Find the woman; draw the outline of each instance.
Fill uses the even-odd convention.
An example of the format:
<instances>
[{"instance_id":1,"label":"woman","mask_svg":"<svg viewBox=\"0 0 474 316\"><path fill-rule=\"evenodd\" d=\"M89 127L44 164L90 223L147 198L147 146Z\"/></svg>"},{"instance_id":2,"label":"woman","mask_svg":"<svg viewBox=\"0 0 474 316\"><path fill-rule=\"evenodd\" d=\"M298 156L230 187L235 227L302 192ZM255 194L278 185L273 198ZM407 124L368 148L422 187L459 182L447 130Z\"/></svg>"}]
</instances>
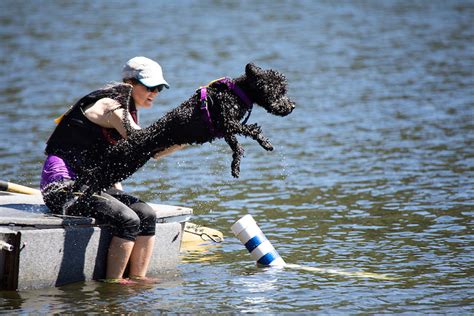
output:
<instances>
[{"instance_id":1,"label":"woman","mask_svg":"<svg viewBox=\"0 0 474 316\"><path fill-rule=\"evenodd\" d=\"M76 201L74 183L86 173L90 174L91 167L106 156L107 149L122 138L127 138L134 130L139 129L137 110L141 108L150 108L154 100L163 89L170 87L163 76L161 66L154 61L145 57L136 57L129 60L125 65L122 72L123 83L113 84L89 94L82 98L56 121L58 125L47 142L46 150L47 158L44 164L41 183L41 189L45 203L53 213L94 217L100 221L111 225L113 229L113 236L108 250L105 282L128 283L132 279L145 279L155 242L156 213L150 206L137 198L123 192L120 182L109 189L86 200ZM130 262L130 279L124 279L123 275L128 262ZM162 156L179 148L175 147L158 154Z\"/></svg>"}]
</instances>

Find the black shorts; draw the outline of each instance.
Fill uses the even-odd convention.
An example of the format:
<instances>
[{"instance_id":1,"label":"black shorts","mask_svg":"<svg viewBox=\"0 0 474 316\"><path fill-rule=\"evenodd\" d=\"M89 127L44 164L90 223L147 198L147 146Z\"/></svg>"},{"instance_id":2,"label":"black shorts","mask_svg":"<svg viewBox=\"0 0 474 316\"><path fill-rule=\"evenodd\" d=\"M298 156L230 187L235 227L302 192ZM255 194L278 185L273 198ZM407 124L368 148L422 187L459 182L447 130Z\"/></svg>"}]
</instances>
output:
<instances>
[{"instance_id":1,"label":"black shorts","mask_svg":"<svg viewBox=\"0 0 474 316\"><path fill-rule=\"evenodd\" d=\"M108 224L112 226L113 230L113 235L124 239L134 241L137 236L151 236L155 235L156 221L156 213L152 207L139 199L120 190L113 188L99 194L95 194L86 200L82 199L77 200L78 195L73 193L71 189L74 181L52 182L43 191L43 200L52 213L70 215L92 217L102 224Z\"/></svg>"}]
</instances>

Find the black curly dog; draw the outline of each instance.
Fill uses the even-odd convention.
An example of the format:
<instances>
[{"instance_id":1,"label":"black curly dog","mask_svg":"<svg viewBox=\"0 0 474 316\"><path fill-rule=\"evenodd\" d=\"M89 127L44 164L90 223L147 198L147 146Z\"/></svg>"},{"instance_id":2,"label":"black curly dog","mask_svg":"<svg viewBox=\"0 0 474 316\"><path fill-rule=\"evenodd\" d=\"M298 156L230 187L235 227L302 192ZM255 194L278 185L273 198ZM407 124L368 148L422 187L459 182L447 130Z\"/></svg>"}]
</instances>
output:
<instances>
[{"instance_id":1,"label":"black curly dog","mask_svg":"<svg viewBox=\"0 0 474 316\"><path fill-rule=\"evenodd\" d=\"M125 139L112 146L105 157L96 165L82 175L76 182L75 187L84 193L84 196L99 192L129 177L145 164L154 154L174 145L189 144L202 144L223 137L233 152L232 175L238 178L240 171L240 162L244 152L235 135L250 137L255 140L267 151L273 150L272 144L262 133L260 127L256 124L248 125L240 122L250 113L253 102L263 107L268 112L274 115L285 116L293 111L295 104L287 96L287 81L284 75L274 70L264 70L253 64L246 64L245 74L233 80L225 79L214 82L204 89L199 89L192 97L148 127L134 132Z\"/></svg>"}]
</instances>

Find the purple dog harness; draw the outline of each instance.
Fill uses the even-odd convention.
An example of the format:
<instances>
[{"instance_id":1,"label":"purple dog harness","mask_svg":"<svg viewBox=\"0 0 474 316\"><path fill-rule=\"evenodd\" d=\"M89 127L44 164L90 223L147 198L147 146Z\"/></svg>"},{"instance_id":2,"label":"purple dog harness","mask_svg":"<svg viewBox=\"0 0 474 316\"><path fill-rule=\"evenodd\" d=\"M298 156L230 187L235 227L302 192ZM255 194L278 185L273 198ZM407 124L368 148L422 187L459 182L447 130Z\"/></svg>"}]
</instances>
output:
<instances>
[{"instance_id":1,"label":"purple dog harness","mask_svg":"<svg viewBox=\"0 0 474 316\"><path fill-rule=\"evenodd\" d=\"M200 87L200 97L201 105L200 107L202 114L204 120L207 124L211 133L212 134L217 137L223 137L223 134L220 132L215 130L214 124L212 122L211 116L209 111L208 104L207 90L212 84L217 83L224 83L231 90L246 104L248 113L247 116L242 123L243 125L246 124L250 116L253 107L253 103L247 95L236 85L234 81L227 77L223 77L210 82L207 86Z\"/></svg>"}]
</instances>

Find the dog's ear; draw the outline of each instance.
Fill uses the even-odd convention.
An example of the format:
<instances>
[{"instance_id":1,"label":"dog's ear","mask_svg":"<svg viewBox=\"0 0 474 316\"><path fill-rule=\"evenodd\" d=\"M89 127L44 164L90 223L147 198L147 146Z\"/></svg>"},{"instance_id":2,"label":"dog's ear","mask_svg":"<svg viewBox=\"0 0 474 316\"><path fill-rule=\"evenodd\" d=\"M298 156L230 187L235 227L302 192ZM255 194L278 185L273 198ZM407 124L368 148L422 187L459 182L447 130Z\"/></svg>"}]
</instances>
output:
<instances>
[{"instance_id":1,"label":"dog's ear","mask_svg":"<svg viewBox=\"0 0 474 316\"><path fill-rule=\"evenodd\" d=\"M261 68L252 63L250 63L246 65L245 72L248 77L253 77L258 76L256 75L262 71L262 69Z\"/></svg>"}]
</instances>

